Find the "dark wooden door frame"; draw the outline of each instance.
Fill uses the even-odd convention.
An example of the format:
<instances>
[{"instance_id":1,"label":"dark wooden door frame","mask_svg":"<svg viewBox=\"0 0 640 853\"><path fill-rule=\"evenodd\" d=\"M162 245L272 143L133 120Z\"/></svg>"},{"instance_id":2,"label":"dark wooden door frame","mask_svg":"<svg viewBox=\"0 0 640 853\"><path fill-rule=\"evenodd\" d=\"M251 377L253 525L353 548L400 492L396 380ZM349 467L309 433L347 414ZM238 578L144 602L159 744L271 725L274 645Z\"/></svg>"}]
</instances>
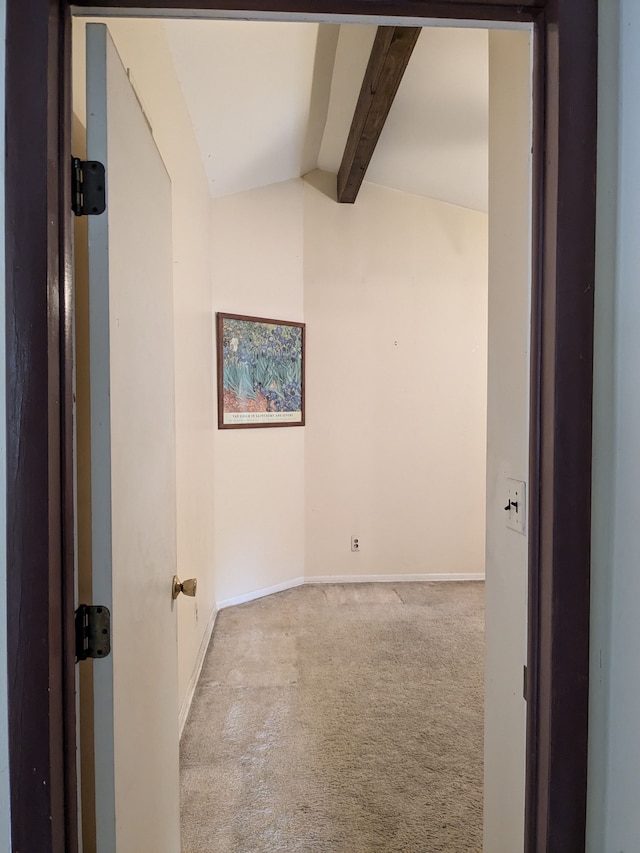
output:
<instances>
[{"instance_id":1,"label":"dark wooden door frame","mask_svg":"<svg viewBox=\"0 0 640 853\"><path fill-rule=\"evenodd\" d=\"M529 617L526 810L526 853L577 853L584 850L587 764L592 366L595 204L597 0L265 0L102 0L102 8L207 9L531 21L535 24L534 163L534 239L531 425ZM68 0L7 0L6 154L7 566L9 729L12 840L15 852L75 853L77 846L73 624L73 564L71 274L69 194L70 116L69 92L70 12Z\"/></svg>"}]
</instances>

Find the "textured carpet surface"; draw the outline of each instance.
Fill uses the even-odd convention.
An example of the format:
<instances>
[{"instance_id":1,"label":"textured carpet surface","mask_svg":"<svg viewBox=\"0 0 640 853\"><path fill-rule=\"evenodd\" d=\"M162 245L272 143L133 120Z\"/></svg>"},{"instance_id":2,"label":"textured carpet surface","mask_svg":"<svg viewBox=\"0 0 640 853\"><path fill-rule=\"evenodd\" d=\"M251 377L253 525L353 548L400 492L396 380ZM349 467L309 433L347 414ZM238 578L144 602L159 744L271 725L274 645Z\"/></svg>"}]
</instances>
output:
<instances>
[{"instance_id":1,"label":"textured carpet surface","mask_svg":"<svg viewBox=\"0 0 640 853\"><path fill-rule=\"evenodd\" d=\"M182 853L434 853L479 853L482 848L482 805L484 584L478 583L406 583L304 586L220 612L181 743Z\"/></svg>"}]
</instances>

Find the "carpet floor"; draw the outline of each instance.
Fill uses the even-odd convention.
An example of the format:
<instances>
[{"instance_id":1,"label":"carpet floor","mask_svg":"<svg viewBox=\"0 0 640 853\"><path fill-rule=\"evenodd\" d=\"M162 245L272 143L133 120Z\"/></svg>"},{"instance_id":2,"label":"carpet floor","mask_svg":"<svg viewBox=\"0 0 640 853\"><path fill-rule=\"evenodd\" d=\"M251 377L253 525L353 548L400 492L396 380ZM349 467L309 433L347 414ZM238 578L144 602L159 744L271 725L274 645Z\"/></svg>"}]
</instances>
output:
<instances>
[{"instance_id":1,"label":"carpet floor","mask_svg":"<svg viewBox=\"0 0 640 853\"><path fill-rule=\"evenodd\" d=\"M478 853L482 850L484 584L480 583L365 584L304 586L220 611L181 743L181 823L182 853Z\"/></svg>"}]
</instances>

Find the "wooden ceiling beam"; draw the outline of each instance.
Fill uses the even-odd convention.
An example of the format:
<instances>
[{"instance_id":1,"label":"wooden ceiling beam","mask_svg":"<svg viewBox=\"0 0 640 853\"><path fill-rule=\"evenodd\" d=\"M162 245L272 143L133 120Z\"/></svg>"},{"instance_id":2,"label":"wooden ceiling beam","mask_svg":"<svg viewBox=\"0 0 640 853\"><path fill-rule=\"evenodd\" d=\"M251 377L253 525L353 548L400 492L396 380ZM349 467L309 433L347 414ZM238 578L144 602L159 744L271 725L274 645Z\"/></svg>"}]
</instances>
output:
<instances>
[{"instance_id":1,"label":"wooden ceiling beam","mask_svg":"<svg viewBox=\"0 0 640 853\"><path fill-rule=\"evenodd\" d=\"M337 200L341 203L354 203L365 175L410 58L421 31L421 27L405 27L379 26L377 31L362 85L337 178Z\"/></svg>"}]
</instances>

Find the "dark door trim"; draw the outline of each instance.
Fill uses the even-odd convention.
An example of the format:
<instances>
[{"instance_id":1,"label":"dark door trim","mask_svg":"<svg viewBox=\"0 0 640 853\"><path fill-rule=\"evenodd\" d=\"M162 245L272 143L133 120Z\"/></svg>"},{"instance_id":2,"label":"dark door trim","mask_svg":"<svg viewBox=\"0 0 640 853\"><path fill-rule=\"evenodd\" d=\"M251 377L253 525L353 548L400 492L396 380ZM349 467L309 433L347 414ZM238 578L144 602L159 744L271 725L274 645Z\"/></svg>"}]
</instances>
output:
<instances>
[{"instance_id":1,"label":"dark door trim","mask_svg":"<svg viewBox=\"0 0 640 853\"><path fill-rule=\"evenodd\" d=\"M103 8L209 9L533 21L536 28L534 184L534 240L531 428L529 618L526 833L526 853L577 853L584 850L587 766L591 437L597 51L597 0L288 0L102 0ZM75 788L75 717L72 636L73 594L73 505L71 439L71 316L69 180L69 0L7 0L6 158L7 514L9 730L13 849L73 853L77 848ZM76 6L94 6L87 0L76 0Z\"/></svg>"},{"instance_id":2,"label":"dark door trim","mask_svg":"<svg viewBox=\"0 0 640 853\"><path fill-rule=\"evenodd\" d=\"M77 849L75 742L75 676L73 624L73 534L71 414L70 245L69 228L63 228L70 202L67 157L70 49L70 14L66 4L48 0L7 3L5 211L6 225L7 583L9 754L12 843L14 851L60 851Z\"/></svg>"}]
</instances>

